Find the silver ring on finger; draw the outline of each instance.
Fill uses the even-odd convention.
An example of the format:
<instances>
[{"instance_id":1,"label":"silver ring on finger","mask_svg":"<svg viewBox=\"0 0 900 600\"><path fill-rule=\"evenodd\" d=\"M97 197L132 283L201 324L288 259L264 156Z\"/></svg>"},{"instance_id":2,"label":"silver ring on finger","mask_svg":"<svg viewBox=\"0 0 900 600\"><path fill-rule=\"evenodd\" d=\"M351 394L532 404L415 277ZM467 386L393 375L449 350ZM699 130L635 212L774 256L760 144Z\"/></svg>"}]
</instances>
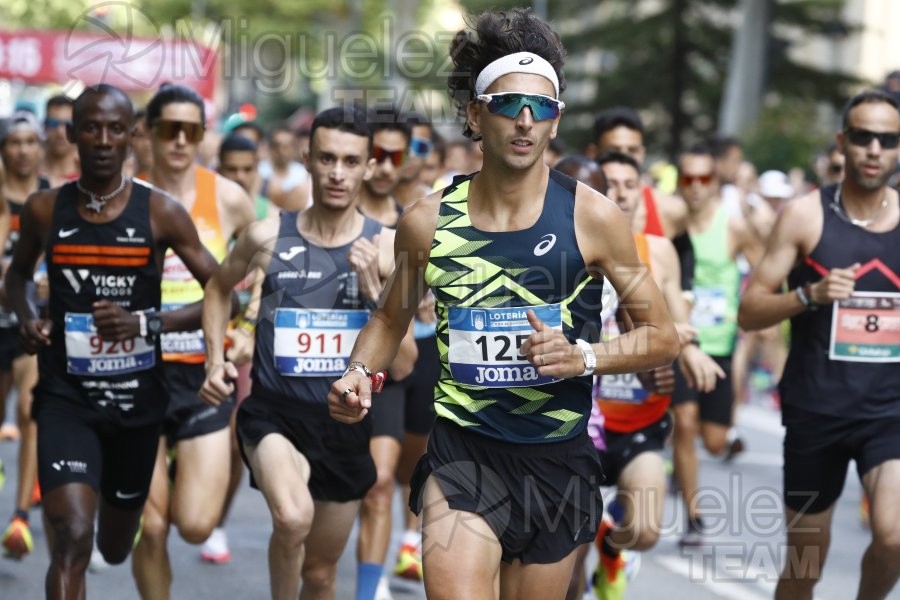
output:
<instances>
[{"instance_id":1,"label":"silver ring on finger","mask_svg":"<svg viewBox=\"0 0 900 600\"><path fill-rule=\"evenodd\" d=\"M344 390L342 394L342 399L345 400L346 400L348 396L352 393L352 389L348 388L349 389Z\"/></svg>"}]
</instances>

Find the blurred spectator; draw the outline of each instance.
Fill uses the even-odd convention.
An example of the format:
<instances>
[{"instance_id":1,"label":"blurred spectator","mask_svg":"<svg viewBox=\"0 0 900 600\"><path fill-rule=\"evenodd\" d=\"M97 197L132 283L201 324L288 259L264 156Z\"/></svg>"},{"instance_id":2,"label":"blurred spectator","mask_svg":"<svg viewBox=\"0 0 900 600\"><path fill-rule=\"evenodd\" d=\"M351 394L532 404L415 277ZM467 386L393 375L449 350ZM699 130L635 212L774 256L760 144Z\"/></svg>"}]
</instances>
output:
<instances>
[{"instance_id":1,"label":"blurred spectator","mask_svg":"<svg viewBox=\"0 0 900 600\"><path fill-rule=\"evenodd\" d=\"M135 176L146 175L152 170L153 162L153 153L149 127L146 121L146 110L139 110L135 114L132 132L131 145L132 155L131 159L132 165L132 171Z\"/></svg>"},{"instance_id":2,"label":"blurred spectator","mask_svg":"<svg viewBox=\"0 0 900 600\"><path fill-rule=\"evenodd\" d=\"M444 176L444 166L446 145L442 137L434 131L433 136L433 146L432 150L425 159L425 163L420 173L419 180L431 190L436 190L437 182Z\"/></svg>"},{"instance_id":3,"label":"blurred spectator","mask_svg":"<svg viewBox=\"0 0 900 600\"><path fill-rule=\"evenodd\" d=\"M737 185L738 173L744 158L741 144L735 137L716 135L709 139L708 144L715 158L715 166L716 176L720 186L720 196L723 203L732 215L741 215L742 192Z\"/></svg>"},{"instance_id":4,"label":"blurred spectator","mask_svg":"<svg viewBox=\"0 0 900 600\"><path fill-rule=\"evenodd\" d=\"M302 127L295 130L294 133L296 149L296 160L305 165L305 157L308 155L310 142L310 127Z\"/></svg>"},{"instance_id":5,"label":"blurred spectator","mask_svg":"<svg viewBox=\"0 0 900 600\"><path fill-rule=\"evenodd\" d=\"M259 168L259 174L266 182L264 195L283 210L291 211L302 210L309 204L310 193L309 186L309 177L305 168L296 158L296 149L293 131L285 125L275 127L271 130L268 137L270 157L271 161L260 161ZM236 130L240 136L239 126Z\"/></svg>"},{"instance_id":6,"label":"blurred spectator","mask_svg":"<svg viewBox=\"0 0 900 600\"><path fill-rule=\"evenodd\" d=\"M844 174L844 170L845 158L836 143L832 143L818 158L815 166L815 170L820 182L820 186L824 187L833 184L839 183L843 180Z\"/></svg>"},{"instance_id":7,"label":"blurred spectator","mask_svg":"<svg viewBox=\"0 0 900 600\"><path fill-rule=\"evenodd\" d=\"M607 187L606 180L602 170L595 161L585 156L579 155L566 157L557 162L554 168L601 193L605 194Z\"/></svg>"},{"instance_id":8,"label":"blurred spectator","mask_svg":"<svg viewBox=\"0 0 900 600\"><path fill-rule=\"evenodd\" d=\"M70 180L78 179L80 170L78 163L77 151L75 145L70 143L67 136L67 129L72 123L73 101L65 95L57 95L48 99L46 106L46 115L44 123L44 129L46 137L43 171L54 188Z\"/></svg>"},{"instance_id":9,"label":"blurred spectator","mask_svg":"<svg viewBox=\"0 0 900 600\"><path fill-rule=\"evenodd\" d=\"M637 112L629 107L619 106L600 111L596 116L594 124L594 139L587 147L585 153L588 157L595 158L604 152L615 151L631 157L643 168L646 155L643 124ZM642 202L638 203L633 222L636 228L645 233L673 238L684 231L687 215L687 208L681 199L665 194L645 184L642 188Z\"/></svg>"},{"instance_id":10,"label":"blurred spectator","mask_svg":"<svg viewBox=\"0 0 900 600\"><path fill-rule=\"evenodd\" d=\"M544 163L549 167L554 167L566 153L566 148L564 142L558 137L550 140L544 152Z\"/></svg>"},{"instance_id":11,"label":"blurred spectator","mask_svg":"<svg viewBox=\"0 0 900 600\"><path fill-rule=\"evenodd\" d=\"M421 183L420 176L425 164L426 159L433 151L433 128L427 117L420 113L408 113L399 117L405 123L409 126L410 136L406 159L399 172L400 180L393 193L394 198L402 208L406 208L414 202L430 193L431 188Z\"/></svg>"}]
</instances>

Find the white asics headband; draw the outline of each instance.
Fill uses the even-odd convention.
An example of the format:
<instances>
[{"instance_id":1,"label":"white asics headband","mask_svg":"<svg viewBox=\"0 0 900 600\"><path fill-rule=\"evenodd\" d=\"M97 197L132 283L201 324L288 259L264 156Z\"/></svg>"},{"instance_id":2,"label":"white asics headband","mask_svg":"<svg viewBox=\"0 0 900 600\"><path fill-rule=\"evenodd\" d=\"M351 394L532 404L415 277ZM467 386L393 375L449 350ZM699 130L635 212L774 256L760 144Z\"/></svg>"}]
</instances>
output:
<instances>
[{"instance_id":1,"label":"white asics headband","mask_svg":"<svg viewBox=\"0 0 900 600\"><path fill-rule=\"evenodd\" d=\"M491 84L504 75L511 73L524 73L541 75L553 83L557 99L559 95L559 82L555 71L551 64L543 58L530 52L519 52L504 56L488 64L477 77L475 88L476 95L482 95Z\"/></svg>"}]
</instances>

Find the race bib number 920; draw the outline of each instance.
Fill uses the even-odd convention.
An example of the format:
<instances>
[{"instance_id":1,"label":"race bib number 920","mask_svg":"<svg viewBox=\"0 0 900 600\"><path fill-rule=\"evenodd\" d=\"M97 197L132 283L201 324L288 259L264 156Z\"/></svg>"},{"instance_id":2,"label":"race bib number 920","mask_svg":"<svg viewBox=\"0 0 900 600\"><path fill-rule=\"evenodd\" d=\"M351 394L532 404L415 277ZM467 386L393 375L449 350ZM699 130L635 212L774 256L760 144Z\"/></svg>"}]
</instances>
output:
<instances>
[{"instance_id":1,"label":"race bib number 920","mask_svg":"<svg viewBox=\"0 0 900 600\"><path fill-rule=\"evenodd\" d=\"M65 313L65 337L67 372L74 375L89 376L104 376L125 374L152 368L155 364L155 348L143 338L137 337L120 341L103 339L98 334L91 314Z\"/></svg>"}]
</instances>

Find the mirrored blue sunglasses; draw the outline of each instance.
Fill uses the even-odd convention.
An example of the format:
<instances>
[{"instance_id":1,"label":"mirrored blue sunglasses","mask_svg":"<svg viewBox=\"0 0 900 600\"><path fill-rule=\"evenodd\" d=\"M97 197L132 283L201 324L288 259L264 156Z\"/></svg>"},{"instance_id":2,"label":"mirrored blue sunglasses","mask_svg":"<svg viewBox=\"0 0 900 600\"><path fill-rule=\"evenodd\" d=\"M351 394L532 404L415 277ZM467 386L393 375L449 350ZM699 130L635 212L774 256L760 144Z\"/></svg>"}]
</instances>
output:
<instances>
[{"instance_id":1,"label":"mirrored blue sunglasses","mask_svg":"<svg viewBox=\"0 0 900 600\"><path fill-rule=\"evenodd\" d=\"M565 106L564 102L548 96L539 94L528 94L516 92L507 92L492 94L482 94L477 96L478 100L487 103L488 112L516 119L526 105L530 108L533 118L538 121L557 118Z\"/></svg>"}]
</instances>

